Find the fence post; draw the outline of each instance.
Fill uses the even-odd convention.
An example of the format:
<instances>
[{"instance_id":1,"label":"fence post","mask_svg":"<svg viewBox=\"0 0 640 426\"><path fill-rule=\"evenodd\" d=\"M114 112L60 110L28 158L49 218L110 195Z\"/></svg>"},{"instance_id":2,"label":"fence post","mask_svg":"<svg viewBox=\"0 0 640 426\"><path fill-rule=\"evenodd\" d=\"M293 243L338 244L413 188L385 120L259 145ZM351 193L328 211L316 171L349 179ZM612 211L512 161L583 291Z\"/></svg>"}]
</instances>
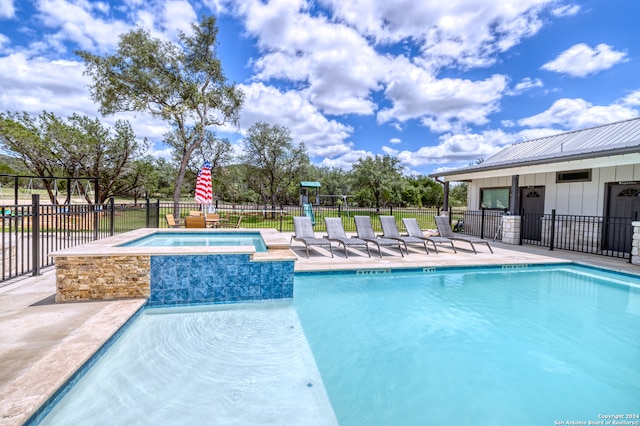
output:
<instances>
[{"instance_id":1,"label":"fence post","mask_svg":"<svg viewBox=\"0 0 640 426\"><path fill-rule=\"evenodd\" d=\"M145 214L145 228L149 228L150 226L150 203L149 198L146 198L145 201L145 205L146 209Z\"/></svg>"},{"instance_id":2,"label":"fence post","mask_svg":"<svg viewBox=\"0 0 640 426\"><path fill-rule=\"evenodd\" d=\"M33 276L37 276L40 275L40 259L39 255L40 251L40 233L39 220L40 216L39 207L39 194L32 194L32 249L33 271Z\"/></svg>"},{"instance_id":3,"label":"fence post","mask_svg":"<svg viewBox=\"0 0 640 426\"><path fill-rule=\"evenodd\" d=\"M485 210L484 206L481 210L481 220L480 233L480 237L481 239L484 238L484 234L485 216Z\"/></svg>"},{"instance_id":4,"label":"fence post","mask_svg":"<svg viewBox=\"0 0 640 426\"><path fill-rule=\"evenodd\" d=\"M393 205L391 205L390 208L390 215L393 216Z\"/></svg>"},{"instance_id":5,"label":"fence post","mask_svg":"<svg viewBox=\"0 0 640 426\"><path fill-rule=\"evenodd\" d=\"M114 197L110 197L109 201L110 209L110 218L109 231L109 235L112 236L115 234L115 201Z\"/></svg>"},{"instance_id":6,"label":"fence post","mask_svg":"<svg viewBox=\"0 0 640 426\"><path fill-rule=\"evenodd\" d=\"M160 199L157 199L155 205L155 228L160 228Z\"/></svg>"},{"instance_id":7,"label":"fence post","mask_svg":"<svg viewBox=\"0 0 640 426\"><path fill-rule=\"evenodd\" d=\"M523 243L523 234L525 222L525 216L524 209L522 209L521 208L520 213L521 218L520 227L519 244L517 245L522 245Z\"/></svg>"},{"instance_id":8,"label":"fence post","mask_svg":"<svg viewBox=\"0 0 640 426\"><path fill-rule=\"evenodd\" d=\"M550 241L550 250L553 250L554 248L555 233L556 211L554 208L551 213L551 220Z\"/></svg>"}]
</instances>

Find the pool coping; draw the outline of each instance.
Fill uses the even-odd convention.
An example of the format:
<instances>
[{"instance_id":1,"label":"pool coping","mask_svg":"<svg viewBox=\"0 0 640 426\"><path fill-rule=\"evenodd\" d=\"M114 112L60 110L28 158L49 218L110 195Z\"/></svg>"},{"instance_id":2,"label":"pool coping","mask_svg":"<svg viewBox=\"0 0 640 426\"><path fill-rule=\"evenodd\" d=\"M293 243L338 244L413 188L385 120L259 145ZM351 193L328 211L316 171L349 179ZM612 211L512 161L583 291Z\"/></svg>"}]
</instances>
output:
<instances>
[{"instance_id":1,"label":"pool coping","mask_svg":"<svg viewBox=\"0 0 640 426\"><path fill-rule=\"evenodd\" d=\"M150 228L143 228L135 230L53 252L48 255L54 259L60 257L75 257L122 256L178 255L209 254L250 254L254 261L297 260L297 256L289 250L289 241L279 232L275 229L262 228L249 230L241 228L236 229L220 228L207 228L195 230L206 234L259 232L267 247L267 252L257 252L253 246L191 246L169 247L153 247L135 246L127 247L122 245L135 240L159 233L193 233L195 229L177 228L166 229Z\"/></svg>"}]
</instances>

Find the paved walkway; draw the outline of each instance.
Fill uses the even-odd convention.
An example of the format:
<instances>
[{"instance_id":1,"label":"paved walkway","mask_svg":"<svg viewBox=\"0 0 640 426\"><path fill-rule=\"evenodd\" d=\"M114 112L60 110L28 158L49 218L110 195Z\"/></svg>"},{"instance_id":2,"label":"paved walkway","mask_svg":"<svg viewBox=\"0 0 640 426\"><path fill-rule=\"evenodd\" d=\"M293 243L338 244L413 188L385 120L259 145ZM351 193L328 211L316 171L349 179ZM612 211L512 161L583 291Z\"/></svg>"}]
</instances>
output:
<instances>
[{"instance_id":1,"label":"paved walkway","mask_svg":"<svg viewBox=\"0 0 640 426\"><path fill-rule=\"evenodd\" d=\"M53 269L48 269L41 276L18 279L0 288L0 360L0 426L22 424L116 331L144 304L144 300L105 301L58 304L54 303L55 287L55 274ZM348 260L341 249L334 249L334 259L321 249L312 249L308 260L303 246L294 244L294 251L298 256L296 271L343 269L419 267L459 265L518 264L548 263L571 261L639 274L640 266L632 265L625 260L525 246L517 247L493 243L495 254L490 254L486 247L479 247L477 254L462 248L455 255L450 248L442 247L439 254L427 254L413 247L409 256L401 257L397 250L383 249L382 259L374 249L369 259L364 251L351 250Z\"/></svg>"}]
</instances>

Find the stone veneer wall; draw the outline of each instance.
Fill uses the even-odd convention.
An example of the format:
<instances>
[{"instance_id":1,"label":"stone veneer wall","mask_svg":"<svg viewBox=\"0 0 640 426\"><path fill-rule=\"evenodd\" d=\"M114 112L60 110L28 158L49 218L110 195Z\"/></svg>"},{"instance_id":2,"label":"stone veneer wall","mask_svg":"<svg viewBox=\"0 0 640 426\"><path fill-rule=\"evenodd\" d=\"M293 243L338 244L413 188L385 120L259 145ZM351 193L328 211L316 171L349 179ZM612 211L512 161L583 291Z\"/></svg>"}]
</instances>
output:
<instances>
[{"instance_id":1,"label":"stone veneer wall","mask_svg":"<svg viewBox=\"0 0 640 426\"><path fill-rule=\"evenodd\" d=\"M84 300L99 300L133 298L148 298L150 293L150 256L71 256L69 257L57 257L55 261L56 269L56 302L62 302Z\"/></svg>"},{"instance_id":2,"label":"stone veneer wall","mask_svg":"<svg viewBox=\"0 0 640 426\"><path fill-rule=\"evenodd\" d=\"M501 241L506 244L519 245L520 243L521 216L513 215L504 215L503 218L502 233L502 237Z\"/></svg>"},{"instance_id":3,"label":"stone veneer wall","mask_svg":"<svg viewBox=\"0 0 640 426\"><path fill-rule=\"evenodd\" d=\"M633 231L632 245L631 258L631 262L634 264L640 265L640 221L632 221Z\"/></svg>"},{"instance_id":4,"label":"stone veneer wall","mask_svg":"<svg viewBox=\"0 0 640 426\"><path fill-rule=\"evenodd\" d=\"M148 305L157 306L174 306L184 304L211 303L224 303L259 300L289 298L293 298L293 283L294 261L252 261L249 254L216 255L176 255L151 257L151 292Z\"/></svg>"}]
</instances>

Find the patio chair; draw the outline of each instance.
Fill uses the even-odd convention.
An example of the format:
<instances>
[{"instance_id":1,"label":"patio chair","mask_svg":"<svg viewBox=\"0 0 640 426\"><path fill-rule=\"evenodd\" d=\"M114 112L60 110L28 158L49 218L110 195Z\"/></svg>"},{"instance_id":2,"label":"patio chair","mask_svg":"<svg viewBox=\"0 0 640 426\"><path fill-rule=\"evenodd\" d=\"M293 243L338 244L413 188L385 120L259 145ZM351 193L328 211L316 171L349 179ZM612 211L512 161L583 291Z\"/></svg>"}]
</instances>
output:
<instances>
[{"instance_id":1,"label":"patio chair","mask_svg":"<svg viewBox=\"0 0 640 426\"><path fill-rule=\"evenodd\" d=\"M369 257L371 257L370 250L367 242L361 239L347 236L345 232L340 218L325 218L325 222L328 236L326 237L329 241L338 243L338 245L342 244L344 248L346 258L348 258L348 252L347 247L365 247Z\"/></svg>"},{"instance_id":2,"label":"patio chair","mask_svg":"<svg viewBox=\"0 0 640 426\"><path fill-rule=\"evenodd\" d=\"M400 241L376 236L372 226L371 219L369 216L354 216L355 225L356 227L357 237L368 242L374 243L377 247L380 257L382 256L381 246L397 246L403 258L404 256Z\"/></svg>"},{"instance_id":3,"label":"patio chair","mask_svg":"<svg viewBox=\"0 0 640 426\"><path fill-rule=\"evenodd\" d=\"M444 216L436 216L435 220L438 231L441 237L449 238L450 240L457 241L461 241L466 242L470 244L475 254L478 254L475 248L475 244L486 244L492 254L493 251L488 241L484 240L480 238L469 236L458 236L453 233L451 226L449 222L449 218Z\"/></svg>"},{"instance_id":4,"label":"patio chair","mask_svg":"<svg viewBox=\"0 0 640 426\"><path fill-rule=\"evenodd\" d=\"M323 238L317 238L313 230L313 226L310 217L304 216L293 217L294 227L294 234L291 238L290 244L294 240L304 243L306 250L307 258L309 258L309 247L314 246L325 247L329 249L332 258L334 257L332 249L331 242Z\"/></svg>"},{"instance_id":5,"label":"patio chair","mask_svg":"<svg viewBox=\"0 0 640 426\"><path fill-rule=\"evenodd\" d=\"M206 228L206 224L205 217L203 216L186 216L185 219L185 227L188 228Z\"/></svg>"},{"instance_id":6,"label":"patio chair","mask_svg":"<svg viewBox=\"0 0 640 426\"><path fill-rule=\"evenodd\" d=\"M454 252L457 253L454 245L451 239L440 236L425 236L422 231L416 219L414 218L403 218L402 220L408 235L417 238L423 239L433 244L436 255L438 251L436 243L443 244L445 243L450 244Z\"/></svg>"},{"instance_id":7,"label":"patio chair","mask_svg":"<svg viewBox=\"0 0 640 426\"><path fill-rule=\"evenodd\" d=\"M218 227L223 228L240 228L240 224L242 219L242 215L239 215L237 221L234 223L224 222L220 222L218 226Z\"/></svg>"},{"instance_id":8,"label":"patio chair","mask_svg":"<svg viewBox=\"0 0 640 426\"><path fill-rule=\"evenodd\" d=\"M173 214L166 214L165 217L167 224L168 227L171 228L176 228L182 226L182 224L178 221L176 221Z\"/></svg>"},{"instance_id":9,"label":"patio chair","mask_svg":"<svg viewBox=\"0 0 640 426\"><path fill-rule=\"evenodd\" d=\"M428 255L427 242L423 239L410 236L402 236L399 231L396 224L395 218L392 216L380 216L379 218L381 225L383 233L382 238L388 238L399 241L403 243L408 255L409 253L408 248L408 244L418 244L424 246L426 252Z\"/></svg>"}]
</instances>

